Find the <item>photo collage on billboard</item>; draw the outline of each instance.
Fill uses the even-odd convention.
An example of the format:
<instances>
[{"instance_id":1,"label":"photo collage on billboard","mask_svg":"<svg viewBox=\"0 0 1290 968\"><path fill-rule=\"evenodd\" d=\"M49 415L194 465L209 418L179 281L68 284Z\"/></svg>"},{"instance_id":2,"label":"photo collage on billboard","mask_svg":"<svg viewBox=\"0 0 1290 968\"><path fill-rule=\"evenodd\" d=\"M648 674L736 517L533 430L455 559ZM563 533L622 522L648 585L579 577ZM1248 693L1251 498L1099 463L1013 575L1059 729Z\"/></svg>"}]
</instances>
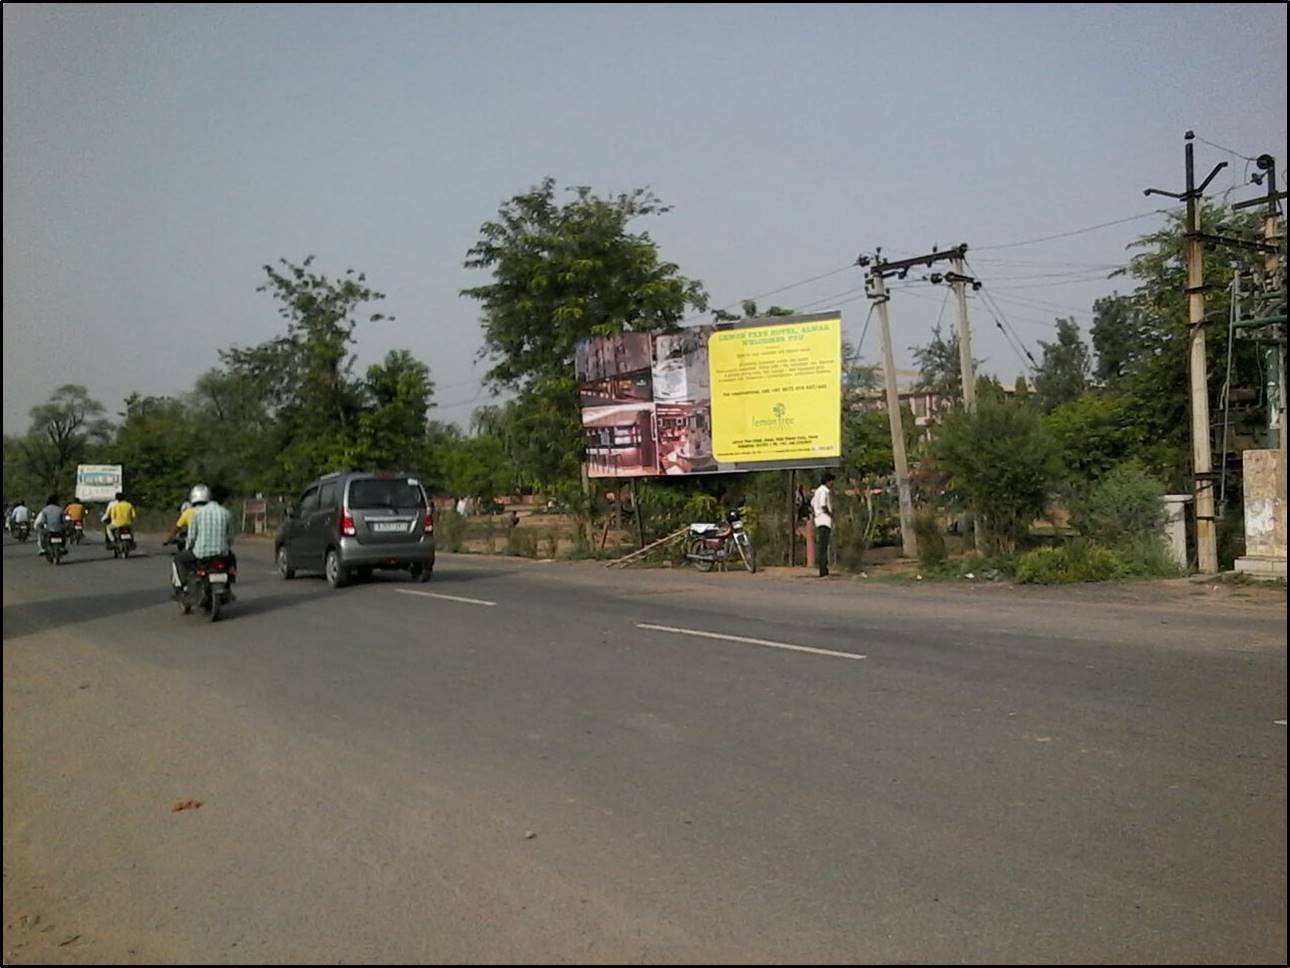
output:
<instances>
[{"instance_id":1,"label":"photo collage on billboard","mask_svg":"<svg viewBox=\"0 0 1290 968\"><path fill-rule=\"evenodd\" d=\"M671 475L717 472L724 469L716 460L713 453L712 404L708 348L708 341L715 328L711 326L698 326L677 333L656 335L653 371L656 421L660 474Z\"/></svg>"},{"instance_id":2,"label":"photo collage on billboard","mask_svg":"<svg viewBox=\"0 0 1290 968\"><path fill-rule=\"evenodd\" d=\"M658 474L658 450L655 427L655 407L652 378L652 345L650 334L629 333L611 336L593 337L580 342L576 350L575 365L582 410L583 430L589 475L593 477L622 477L653 476Z\"/></svg>"}]
</instances>

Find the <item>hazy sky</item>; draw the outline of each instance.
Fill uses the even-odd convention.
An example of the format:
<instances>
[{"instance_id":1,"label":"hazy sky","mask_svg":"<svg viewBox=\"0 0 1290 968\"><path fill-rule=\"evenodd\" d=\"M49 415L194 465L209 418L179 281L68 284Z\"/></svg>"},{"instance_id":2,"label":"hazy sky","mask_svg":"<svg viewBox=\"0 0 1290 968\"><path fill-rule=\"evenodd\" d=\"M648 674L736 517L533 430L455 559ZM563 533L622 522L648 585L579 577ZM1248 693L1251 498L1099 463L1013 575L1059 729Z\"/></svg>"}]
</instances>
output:
<instances>
[{"instance_id":1,"label":"hazy sky","mask_svg":"<svg viewBox=\"0 0 1290 968\"><path fill-rule=\"evenodd\" d=\"M128 392L183 393L226 345L262 342L283 330L271 297L256 292L266 262L315 254L322 271L364 270L398 320L359 329L360 364L404 346L431 365L442 418L465 422L482 393L478 308L457 292L485 278L462 268L466 251L501 202L551 174L562 185L588 184L602 194L650 185L675 210L643 224L683 272L704 282L716 307L842 268L878 244L894 256L967 241L971 262L1036 358L1056 315L1074 314L1086 331L1091 300L1115 287L1102 277L1132 239L1160 223L1156 215L1040 244L988 249L1152 212L1164 200L1141 195L1147 185L1181 191L1184 130L1248 156L1270 151L1284 171L1287 139L1287 17L1285 4L1218 5L518 6L37 5L4 3L3 430L25 431L28 409L64 382L82 383L115 414ZM857 268L761 300L812 311L841 307L848 336L858 339L868 311ZM944 288L915 288L892 299L896 347L925 342L943 304ZM1022 366L978 300L972 302L976 354L1009 382ZM1231 160L1212 188L1222 191L1243 180L1248 162L1200 144L1198 168ZM868 360L880 355L875 325L863 347Z\"/></svg>"}]
</instances>

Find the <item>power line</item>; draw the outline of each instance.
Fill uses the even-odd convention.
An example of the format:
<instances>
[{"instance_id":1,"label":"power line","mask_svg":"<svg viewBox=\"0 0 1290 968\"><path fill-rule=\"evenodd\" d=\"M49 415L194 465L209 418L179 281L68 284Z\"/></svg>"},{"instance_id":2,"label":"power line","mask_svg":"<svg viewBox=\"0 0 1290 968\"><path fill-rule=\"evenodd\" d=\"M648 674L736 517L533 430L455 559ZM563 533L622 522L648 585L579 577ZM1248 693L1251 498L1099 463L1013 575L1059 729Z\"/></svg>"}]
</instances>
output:
<instances>
[{"instance_id":1,"label":"power line","mask_svg":"<svg viewBox=\"0 0 1290 968\"><path fill-rule=\"evenodd\" d=\"M709 310L681 320L682 324L705 318L712 313L726 311L739 306L748 301L755 301L813 283L856 268L855 262L845 265L814 276L748 297L739 299L715 310ZM820 302L826 300L816 300Z\"/></svg>"},{"instance_id":2,"label":"power line","mask_svg":"<svg viewBox=\"0 0 1290 968\"><path fill-rule=\"evenodd\" d=\"M1158 215L1169 214L1169 209L1156 209L1151 211L1078 229L1052 235L1010 243L974 247L974 251L989 251L1013 248L1041 243L1074 236Z\"/></svg>"},{"instance_id":3,"label":"power line","mask_svg":"<svg viewBox=\"0 0 1290 968\"><path fill-rule=\"evenodd\" d=\"M1195 140L1249 162L1254 162L1258 159L1240 153L1234 150L1208 140L1199 136L1195 136Z\"/></svg>"},{"instance_id":4,"label":"power line","mask_svg":"<svg viewBox=\"0 0 1290 968\"><path fill-rule=\"evenodd\" d=\"M999 304L994 300L993 295L982 281L981 297L982 295L982 302L1000 330L1007 336L1006 326L1010 330L1022 352L1029 361L1032 368L1038 370L1038 363L1025 345L1024 341L1008 320L1007 315ZM966 264L973 275L980 279L980 275L972 264L965 259ZM1026 362L1023 360L1023 368Z\"/></svg>"}]
</instances>

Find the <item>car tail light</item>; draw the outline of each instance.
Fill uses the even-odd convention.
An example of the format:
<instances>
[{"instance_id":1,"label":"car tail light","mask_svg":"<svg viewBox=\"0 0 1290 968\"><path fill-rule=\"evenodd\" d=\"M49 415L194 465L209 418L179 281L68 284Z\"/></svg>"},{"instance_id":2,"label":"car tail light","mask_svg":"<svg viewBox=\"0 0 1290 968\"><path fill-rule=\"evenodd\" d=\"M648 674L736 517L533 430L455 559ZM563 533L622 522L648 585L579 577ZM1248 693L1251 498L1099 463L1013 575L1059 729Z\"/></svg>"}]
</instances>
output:
<instances>
[{"instance_id":1,"label":"car tail light","mask_svg":"<svg viewBox=\"0 0 1290 968\"><path fill-rule=\"evenodd\" d=\"M348 508L343 508L341 518L341 533L346 536L356 536L357 532L354 520Z\"/></svg>"},{"instance_id":2,"label":"car tail light","mask_svg":"<svg viewBox=\"0 0 1290 968\"><path fill-rule=\"evenodd\" d=\"M434 517L433 508L427 508L424 517L424 530L427 532L433 532L434 525L433 518Z\"/></svg>"}]
</instances>

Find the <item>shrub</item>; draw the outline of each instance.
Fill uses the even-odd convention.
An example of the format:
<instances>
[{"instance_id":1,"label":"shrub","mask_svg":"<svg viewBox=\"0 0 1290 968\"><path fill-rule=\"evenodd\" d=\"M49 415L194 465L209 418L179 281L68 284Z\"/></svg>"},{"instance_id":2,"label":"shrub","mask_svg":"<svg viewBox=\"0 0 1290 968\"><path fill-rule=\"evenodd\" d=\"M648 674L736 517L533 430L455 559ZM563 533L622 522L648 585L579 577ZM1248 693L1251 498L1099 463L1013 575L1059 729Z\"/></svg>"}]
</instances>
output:
<instances>
[{"instance_id":1,"label":"shrub","mask_svg":"<svg viewBox=\"0 0 1290 968\"><path fill-rule=\"evenodd\" d=\"M465 518L457 513L455 509L449 508L437 511L435 518L436 538L437 543L445 550L452 552L460 552L464 546L465 538Z\"/></svg>"},{"instance_id":2,"label":"shrub","mask_svg":"<svg viewBox=\"0 0 1290 968\"><path fill-rule=\"evenodd\" d=\"M1129 461L1119 465L1074 502L1072 523L1082 536L1117 550L1148 539L1163 541L1162 530L1166 514L1162 499L1165 493L1165 487L1152 477L1140 463Z\"/></svg>"},{"instance_id":3,"label":"shrub","mask_svg":"<svg viewBox=\"0 0 1290 968\"><path fill-rule=\"evenodd\" d=\"M995 551L1010 552L1027 533L1031 523L1045 512L1050 492L1060 473L1058 452L1039 411L1025 402L981 398L975 414L958 407L945 418L933 446L938 469L945 473L951 489L964 497L977 514L989 542Z\"/></svg>"},{"instance_id":4,"label":"shrub","mask_svg":"<svg viewBox=\"0 0 1290 968\"><path fill-rule=\"evenodd\" d=\"M1112 550L1090 542L1079 540L1062 547L1044 547L1023 554L1017 559L1016 578L1019 583L1053 584L1110 580L1126 575L1126 566Z\"/></svg>"},{"instance_id":5,"label":"shrub","mask_svg":"<svg viewBox=\"0 0 1290 968\"><path fill-rule=\"evenodd\" d=\"M914 528L917 540L919 563L924 569L937 570L945 563L947 557L946 544L938 516L933 509L923 508L916 512L914 519Z\"/></svg>"},{"instance_id":6,"label":"shrub","mask_svg":"<svg viewBox=\"0 0 1290 968\"><path fill-rule=\"evenodd\" d=\"M532 530L518 527L511 527L507 537L507 548L506 553L510 555L531 558L536 558L538 541L537 536Z\"/></svg>"}]
</instances>

